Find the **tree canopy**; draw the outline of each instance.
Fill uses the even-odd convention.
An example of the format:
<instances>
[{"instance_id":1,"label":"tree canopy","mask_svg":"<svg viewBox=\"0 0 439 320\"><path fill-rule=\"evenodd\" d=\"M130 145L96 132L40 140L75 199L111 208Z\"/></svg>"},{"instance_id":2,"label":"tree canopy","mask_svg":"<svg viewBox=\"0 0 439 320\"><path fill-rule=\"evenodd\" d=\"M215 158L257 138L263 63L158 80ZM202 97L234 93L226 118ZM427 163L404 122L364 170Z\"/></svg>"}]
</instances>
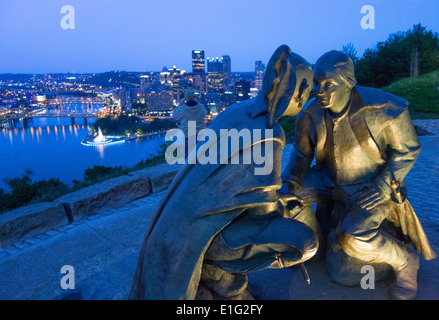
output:
<instances>
[{"instance_id":1,"label":"tree canopy","mask_svg":"<svg viewBox=\"0 0 439 320\"><path fill-rule=\"evenodd\" d=\"M404 32L400 31L390 35L386 41L378 42L376 46L366 50L361 58L354 57L356 72L356 76L359 84L364 86L379 87L384 87L397 80L408 77L422 75L439 69L439 37L438 33L428 30L419 23L409 30ZM352 57L356 52L352 44L343 47L343 51Z\"/></svg>"},{"instance_id":2,"label":"tree canopy","mask_svg":"<svg viewBox=\"0 0 439 320\"><path fill-rule=\"evenodd\" d=\"M135 116L129 116L122 114L115 118L109 117L101 118L97 119L93 126L94 130L97 131L99 127L105 135L113 134L116 135L123 135L130 132L135 132L140 135L145 134L150 132L161 131L169 129L176 127L176 122L166 119L155 119L151 122L142 122L141 119Z\"/></svg>"}]
</instances>

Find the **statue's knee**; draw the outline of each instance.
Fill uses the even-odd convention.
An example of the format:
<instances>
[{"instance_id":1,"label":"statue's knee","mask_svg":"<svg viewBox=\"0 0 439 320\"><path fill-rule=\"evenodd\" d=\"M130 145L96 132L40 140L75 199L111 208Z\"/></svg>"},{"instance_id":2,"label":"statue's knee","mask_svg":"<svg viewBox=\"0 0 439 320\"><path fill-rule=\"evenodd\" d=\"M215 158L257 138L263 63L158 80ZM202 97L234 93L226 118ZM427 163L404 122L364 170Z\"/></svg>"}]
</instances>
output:
<instances>
[{"instance_id":1,"label":"statue's knee","mask_svg":"<svg viewBox=\"0 0 439 320\"><path fill-rule=\"evenodd\" d=\"M377 251L381 242L378 232L374 229L368 230L361 232L357 230L353 231L349 231L349 229L342 229L336 233L336 237L339 244L343 251L349 255L355 257L359 259L363 259L365 255L368 255L372 253Z\"/></svg>"},{"instance_id":2,"label":"statue's knee","mask_svg":"<svg viewBox=\"0 0 439 320\"><path fill-rule=\"evenodd\" d=\"M344 252L351 253L357 251L357 248L359 248L361 242L359 238L355 236L352 232L350 232L347 230L340 230L336 235L337 241Z\"/></svg>"}]
</instances>

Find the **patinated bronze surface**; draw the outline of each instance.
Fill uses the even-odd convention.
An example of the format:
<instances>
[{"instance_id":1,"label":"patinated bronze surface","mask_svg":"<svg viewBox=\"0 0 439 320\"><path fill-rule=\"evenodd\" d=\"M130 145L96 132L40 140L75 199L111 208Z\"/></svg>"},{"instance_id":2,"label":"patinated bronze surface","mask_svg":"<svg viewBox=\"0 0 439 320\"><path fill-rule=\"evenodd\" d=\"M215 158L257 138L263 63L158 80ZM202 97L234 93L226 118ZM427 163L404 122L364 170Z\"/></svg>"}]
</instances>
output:
<instances>
[{"instance_id":1,"label":"patinated bronze surface","mask_svg":"<svg viewBox=\"0 0 439 320\"><path fill-rule=\"evenodd\" d=\"M404 182L404 178L413 166L421 149L418 139L410 118L407 101L377 89L358 86L355 78L353 61L346 55L335 50L323 55L317 62L314 69L314 87L316 98L311 100L297 119L295 147L283 176L284 189L301 196L306 205L318 201L316 214L323 232L328 238L327 262L329 272L334 279L345 284L358 284L361 266L369 264L384 272L392 268L396 277L391 289L391 296L396 299L412 299L416 297L419 260L417 254L407 246L411 244L426 260L436 257L408 200ZM317 163L310 169L313 158ZM386 228L390 221L392 227Z\"/></svg>"},{"instance_id":2,"label":"patinated bronze surface","mask_svg":"<svg viewBox=\"0 0 439 320\"><path fill-rule=\"evenodd\" d=\"M251 299L246 289L248 281L245 273L266 268L279 268L291 266L307 260L317 252L318 243L313 229L298 220L290 219L290 213L294 206L287 209L286 205L297 199L294 195L281 195L277 193L282 183L280 178L282 150L285 144L285 136L282 128L277 122L283 115L296 115L307 100L312 86L312 71L304 59L294 53L286 46L280 46L270 59L264 79L262 91L258 97L229 107L218 116L209 127L217 138L207 142L207 146L220 145L225 138L222 129L250 130L252 139L248 145L241 145L234 157L242 160L245 150L258 147L266 154L270 154L269 159L272 169L269 174L255 175L256 161L233 163L221 161L219 151L217 164L200 164L194 157L204 154L209 148L199 143L173 181L150 223L141 251L130 295L130 299L207 299L216 298Z\"/></svg>"}]
</instances>

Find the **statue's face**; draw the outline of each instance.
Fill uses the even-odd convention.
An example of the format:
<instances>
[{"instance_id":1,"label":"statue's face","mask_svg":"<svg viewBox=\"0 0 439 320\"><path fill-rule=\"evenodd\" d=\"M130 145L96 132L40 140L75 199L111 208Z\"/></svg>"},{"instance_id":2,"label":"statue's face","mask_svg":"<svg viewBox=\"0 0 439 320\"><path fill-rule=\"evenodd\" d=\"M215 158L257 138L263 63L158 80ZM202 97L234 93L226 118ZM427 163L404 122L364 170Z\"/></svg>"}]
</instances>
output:
<instances>
[{"instance_id":1,"label":"statue's face","mask_svg":"<svg viewBox=\"0 0 439 320\"><path fill-rule=\"evenodd\" d=\"M340 76L339 72L331 68L326 70L322 68L317 67L314 71L314 89L317 100L321 108L329 108L334 109L343 108L349 100L350 96L351 88L344 82Z\"/></svg>"}]
</instances>

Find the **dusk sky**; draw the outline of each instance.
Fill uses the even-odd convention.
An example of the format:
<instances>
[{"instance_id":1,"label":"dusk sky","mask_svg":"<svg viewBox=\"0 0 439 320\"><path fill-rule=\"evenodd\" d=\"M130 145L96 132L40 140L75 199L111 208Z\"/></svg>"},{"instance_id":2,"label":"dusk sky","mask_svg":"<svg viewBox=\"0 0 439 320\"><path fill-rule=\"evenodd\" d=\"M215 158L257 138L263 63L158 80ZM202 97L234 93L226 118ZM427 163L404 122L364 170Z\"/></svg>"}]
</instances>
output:
<instances>
[{"instance_id":1,"label":"dusk sky","mask_svg":"<svg viewBox=\"0 0 439 320\"><path fill-rule=\"evenodd\" d=\"M341 50L343 45L353 43L360 56L379 41L384 41L391 33L408 30L418 23L435 32L439 32L439 0L433 0L206 0L0 0L0 73L51 73L62 72L95 73L114 70L133 71L159 71L165 66L170 67L175 66L191 72L191 50L205 50L206 57L219 57L228 54L232 61L232 71L254 71L254 60L261 60L266 63L276 48L282 44L286 44L313 64L324 53L332 49ZM375 29L362 29L361 22L363 16L360 9L365 5L371 5L375 10ZM75 11L75 29L62 29L60 20L66 15L60 12L63 5L71 5Z\"/></svg>"}]
</instances>

